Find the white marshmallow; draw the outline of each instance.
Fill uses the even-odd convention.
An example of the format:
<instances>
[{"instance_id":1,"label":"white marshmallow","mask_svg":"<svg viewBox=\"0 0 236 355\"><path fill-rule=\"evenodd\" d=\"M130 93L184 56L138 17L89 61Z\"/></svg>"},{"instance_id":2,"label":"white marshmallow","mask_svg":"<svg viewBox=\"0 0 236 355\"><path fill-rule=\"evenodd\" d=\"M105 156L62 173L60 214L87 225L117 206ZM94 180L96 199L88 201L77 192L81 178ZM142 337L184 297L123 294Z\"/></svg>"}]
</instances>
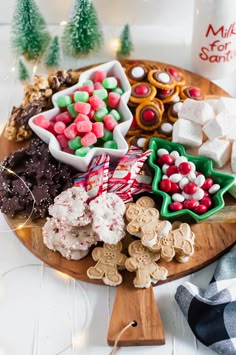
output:
<instances>
[{"instance_id":1,"label":"white marshmallow","mask_svg":"<svg viewBox=\"0 0 236 355\"><path fill-rule=\"evenodd\" d=\"M178 111L178 116L179 118L183 118L194 122L201 125L205 124L205 123L213 118L214 118L215 114L214 110L210 104L204 101L199 101L191 99L186 99L183 104L179 112Z\"/></svg>"},{"instance_id":2,"label":"white marshmallow","mask_svg":"<svg viewBox=\"0 0 236 355\"><path fill-rule=\"evenodd\" d=\"M236 141L234 141L232 145L231 161L231 168L234 174L235 172L236 174Z\"/></svg>"},{"instance_id":3,"label":"white marshmallow","mask_svg":"<svg viewBox=\"0 0 236 355\"><path fill-rule=\"evenodd\" d=\"M215 112L216 112L217 107L218 99L208 99L204 101L206 102L212 107Z\"/></svg>"},{"instance_id":4,"label":"white marshmallow","mask_svg":"<svg viewBox=\"0 0 236 355\"><path fill-rule=\"evenodd\" d=\"M230 131L226 134L225 139L230 141L231 142L232 142L236 140L236 119L234 120L230 120L229 127L230 125Z\"/></svg>"},{"instance_id":5,"label":"white marshmallow","mask_svg":"<svg viewBox=\"0 0 236 355\"><path fill-rule=\"evenodd\" d=\"M224 166L226 162L230 159L231 149L231 145L229 141L218 139L213 140L215 141L211 141L209 140L207 141L199 148L198 155L208 157L212 159L215 167L220 167Z\"/></svg>"},{"instance_id":6,"label":"white marshmallow","mask_svg":"<svg viewBox=\"0 0 236 355\"><path fill-rule=\"evenodd\" d=\"M191 121L179 118L174 124L173 126L172 139L173 142L177 142L187 146L196 147L200 146L202 143L202 131L201 126Z\"/></svg>"},{"instance_id":7,"label":"white marshmallow","mask_svg":"<svg viewBox=\"0 0 236 355\"><path fill-rule=\"evenodd\" d=\"M229 120L228 117L228 113L224 111L225 112L220 112L216 117L206 123L203 127L203 131L210 140L213 140L217 138L224 137L230 130Z\"/></svg>"},{"instance_id":8,"label":"white marshmallow","mask_svg":"<svg viewBox=\"0 0 236 355\"><path fill-rule=\"evenodd\" d=\"M227 111L229 113L235 114L236 110L236 98L226 97L221 97L217 102L215 106L217 114L218 113L223 111Z\"/></svg>"}]
</instances>

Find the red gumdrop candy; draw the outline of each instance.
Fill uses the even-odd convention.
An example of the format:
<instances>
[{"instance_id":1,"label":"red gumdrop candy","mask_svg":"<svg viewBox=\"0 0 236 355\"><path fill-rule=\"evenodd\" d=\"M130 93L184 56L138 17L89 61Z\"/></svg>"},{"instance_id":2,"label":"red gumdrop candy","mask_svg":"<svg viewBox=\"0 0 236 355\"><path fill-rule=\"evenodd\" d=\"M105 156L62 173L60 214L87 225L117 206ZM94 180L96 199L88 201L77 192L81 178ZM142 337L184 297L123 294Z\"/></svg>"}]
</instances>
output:
<instances>
[{"instance_id":1,"label":"red gumdrop candy","mask_svg":"<svg viewBox=\"0 0 236 355\"><path fill-rule=\"evenodd\" d=\"M147 94L149 90L149 88L145 85L138 85L135 89L135 93L138 95L142 96Z\"/></svg>"},{"instance_id":2,"label":"red gumdrop candy","mask_svg":"<svg viewBox=\"0 0 236 355\"><path fill-rule=\"evenodd\" d=\"M207 178L204 183L201 187L203 190L207 190L212 186L214 182L212 178Z\"/></svg>"},{"instance_id":3,"label":"red gumdrop candy","mask_svg":"<svg viewBox=\"0 0 236 355\"><path fill-rule=\"evenodd\" d=\"M106 129L112 131L118 124L118 123L115 119L111 114L109 114L104 117L104 122Z\"/></svg>"},{"instance_id":4,"label":"red gumdrop candy","mask_svg":"<svg viewBox=\"0 0 236 355\"><path fill-rule=\"evenodd\" d=\"M212 199L210 197L206 196L205 196L199 201L201 206L202 205L203 205L207 207L208 210L212 205Z\"/></svg>"},{"instance_id":5,"label":"red gumdrop candy","mask_svg":"<svg viewBox=\"0 0 236 355\"><path fill-rule=\"evenodd\" d=\"M183 209L183 204L180 202L173 202L169 205L169 209L173 211L178 211Z\"/></svg>"},{"instance_id":6,"label":"red gumdrop candy","mask_svg":"<svg viewBox=\"0 0 236 355\"><path fill-rule=\"evenodd\" d=\"M77 136L78 131L76 126L78 125L74 123L70 124L64 131L64 135L69 139L71 139L75 138L76 134Z\"/></svg>"},{"instance_id":7,"label":"red gumdrop candy","mask_svg":"<svg viewBox=\"0 0 236 355\"><path fill-rule=\"evenodd\" d=\"M159 185L159 189L165 192L169 192L171 189L171 181L168 179L164 179L160 181Z\"/></svg>"},{"instance_id":8,"label":"red gumdrop candy","mask_svg":"<svg viewBox=\"0 0 236 355\"><path fill-rule=\"evenodd\" d=\"M120 102L121 97L118 93L114 92L109 92L108 97L108 106L112 108L117 108Z\"/></svg>"},{"instance_id":9,"label":"red gumdrop candy","mask_svg":"<svg viewBox=\"0 0 236 355\"><path fill-rule=\"evenodd\" d=\"M183 190L186 194L190 194L190 195L194 194L197 190L197 188L198 188L196 184L192 182L188 182L190 183L185 184L183 188Z\"/></svg>"},{"instance_id":10,"label":"red gumdrop candy","mask_svg":"<svg viewBox=\"0 0 236 355\"><path fill-rule=\"evenodd\" d=\"M198 204L197 200L193 199L186 199L183 203L183 207L187 209L193 210Z\"/></svg>"},{"instance_id":11,"label":"red gumdrop candy","mask_svg":"<svg viewBox=\"0 0 236 355\"><path fill-rule=\"evenodd\" d=\"M166 175L169 176L170 176L174 174L179 172L178 169L178 167L174 165L170 165L172 166L169 166L166 172Z\"/></svg>"},{"instance_id":12,"label":"red gumdrop candy","mask_svg":"<svg viewBox=\"0 0 236 355\"><path fill-rule=\"evenodd\" d=\"M90 121L89 117L88 116L83 114L80 114L75 118L74 123L77 123L83 121Z\"/></svg>"},{"instance_id":13,"label":"red gumdrop candy","mask_svg":"<svg viewBox=\"0 0 236 355\"><path fill-rule=\"evenodd\" d=\"M178 184L176 183L171 182L171 188L169 192L172 194L176 193L180 193L180 188Z\"/></svg>"},{"instance_id":14,"label":"red gumdrop candy","mask_svg":"<svg viewBox=\"0 0 236 355\"><path fill-rule=\"evenodd\" d=\"M96 143L97 141L97 139L94 133L92 132L88 132L90 133L86 133L81 139L81 144L84 146L90 146Z\"/></svg>"},{"instance_id":15,"label":"red gumdrop candy","mask_svg":"<svg viewBox=\"0 0 236 355\"><path fill-rule=\"evenodd\" d=\"M69 140L64 134L62 135L57 135L57 137L56 137L62 149L68 147L68 140Z\"/></svg>"},{"instance_id":16,"label":"red gumdrop candy","mask_svg":"<svg viewBox=\"0 0 236 355\"><path fill-rule=\"evenodd\" d=\"M72 150L69 146L65 148L63 148L63 151L70 154L74 154L74 150Z\"/></svg>"},{"instance_id":17,"label":"red gumdrop candy","mask_svg":"<svg viewBox=\"0 0 236 355\"><path fill-rule=\"evenodd\" d=\"M89 98L89 102L91 105L92 109L96 111L97 110L101 108L105 105L104 101L98 96L96 95L94 95Z\"/></svg>"},{"instance_id":18,"label":"red gumdrop candy","mask_svg":"<svg viewBox=\"0 0 236 355\"><path fill-rule=\"evenodd\" d=\"M54 126L55 122L51 122L50 120L50 126L46 129L54 135L56 135L56 133L54 129Z\"/></svg>"},{"instance_id":19,"label":"red gumdrop candy","mask_svg":"<svg viewBox=\"0 0 236 355\"><path fill-rule=\"evenodd\" d=\"M186 174L190 173L191 169L191 165L187 162L183 162L179 164L178 169L179 167L179 172L184 175L188 175Z\"/></svg>"},{"instance_id":20,"label":"red gumdrop candy","mask_svg":"<svg viewBox=\"0 0 236 355\"><path fill-rule=\"evenodd\" d=\"M205 205L199 204L201 205L196 206L193 211L198 214L202 214L206 212L207 211L207 207Z\"/></svg>"},{"instance_id":21,"label":"red gumdrop candy","mask_svg":"<svg viewBox=\"0 0 236 355\"><path fill-rule=\"evenodd\" d=\"M90 121L81 121L77 123L76 126L78 132L81 133L87 133L91 131L92 129L92 122Z\"/></svg>"},{"instance_id":22,"label":"red gumdrop candy","mask_svg":"<svg viewBox=\"0 0 236 355\"><path fill-rule=\"evenodd\" d=\"M65 130L66 126L64 122L59 121L55 123L54 126L54 131L58 134L63 134L64 130Z\"/></svg>"},{"instance_id":23,"label":"red gumdrop candy","mask_svg":"<svg viewBox=\"0 0 236 355\"><path fill-rule=\"evenodd\" d=\"M102 82L106 77L106 73L102 71L96 70L98 71L95 71L92 78L95 83L98 82L102 83Z\"/></svg>"},{"instance_id":24,"label":"red gumdrop candy","mask_svg":"<svg viewBox=\"0 0 236 355\"><path fill-rule=\"evenodd\" d=\"M74 106L75 110L80 113L87 115L90 111L91 107L90 103L82 102L76 102Z\"/></svg>"},{"instance_id":25,"label":"red gumdrop candy","mask_svg":"<svg viewBox=\"0 0 236 355\"><path fill-rule=\"evenodd\" d=\"M50 122L48 118L43 115L41 115L37 116L34 120L34 123L38 126L45 129L48 129L50 125Z\"/></svg>"},{"instance_id":26,"label":"red gumdrop candy","mask_svg":"<svg viewBox=\"0 0 236 355\"><path fill-rule=\"evenodd\" d=\"M173 165L175 161L174 157L172 155L168 154L163 154L161 157L164 164Z\"/></svg>"},{"instance_id":27,"label":"red gumdrop candy","mask_svg":"<svg viewBox=\"0 0 236 355\"><path fill-rule=\"evenodd\" d=\"M103 122L94 122L92 125L92 131L98 139L99 138L100 138L104 136L104 126Z\"/></svg>"},{"instance_id":28,"label":"red gumdrop candy","mask_svg":"<svg viewBox=\"0 0 236 355\"><path fill-rule=\"evenodd\" d=\"M94 86L91 82L91 84L87 84L79 88L78 91L82 91L89 92L87 93L91 96L94 90Z\"/></svg>"},{"instance_id":29,"label":"red gumdrop candy","mask_svg":"<svg viewBox=\"0 0 236 355\"><path fill-rule=\"evenodd\" d=\"M94 90L97 90L104 89L103 84L102 86L101 82L98 81L94 83Z\"/></svg>"},{"instance_id":30,"label":"red gumdrop candy","mask_svg":"<svg viewBox=\"0 0 236 355\"><path fill-rule=\"evenodd\" d=\"M73 120L72 119L70 115L69 112L66 111L66 112L61 113L56 116L55 119L56 121L60 121L66 123L64 124L69 123Z\"/></svg>"},{"instance_id":31,"label":"red gumdrop candy","mask_svg":"<svg viewBox=\"0 0 236 355\"><path fill-rule=\"evenodd\" d=\"M89 119L92 121L94 121L94 117L95 111L92 109L91 109L88 115Z\"/></svg>"}]
</instances>

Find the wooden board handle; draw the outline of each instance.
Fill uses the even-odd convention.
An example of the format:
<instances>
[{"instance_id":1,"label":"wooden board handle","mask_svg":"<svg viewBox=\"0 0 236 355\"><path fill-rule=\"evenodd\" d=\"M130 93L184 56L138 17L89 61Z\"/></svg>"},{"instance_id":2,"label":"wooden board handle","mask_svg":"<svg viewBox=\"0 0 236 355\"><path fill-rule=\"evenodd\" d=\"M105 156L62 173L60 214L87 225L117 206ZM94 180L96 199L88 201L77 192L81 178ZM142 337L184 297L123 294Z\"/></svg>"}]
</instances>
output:
<instances>
[{"instance_id":1,"label":"wooden board handle","mask_svg":"<svg viewBox=\"0 0 236 355\"><path fill-rule=\"evenodd\" d=\"M115 342L120 333L130 322L135 321L135 325L129 327L120 337L117 345L120 346L153 345L161 345L165 344L165 338L163 326L155 300L152 287L145 289L140 289L134 288L132 280L133 278L133 274L127 272L124 277L123 282L118 288L109 326L107 341L110 346L114 345Z\"/></svg>"}]
</instances>

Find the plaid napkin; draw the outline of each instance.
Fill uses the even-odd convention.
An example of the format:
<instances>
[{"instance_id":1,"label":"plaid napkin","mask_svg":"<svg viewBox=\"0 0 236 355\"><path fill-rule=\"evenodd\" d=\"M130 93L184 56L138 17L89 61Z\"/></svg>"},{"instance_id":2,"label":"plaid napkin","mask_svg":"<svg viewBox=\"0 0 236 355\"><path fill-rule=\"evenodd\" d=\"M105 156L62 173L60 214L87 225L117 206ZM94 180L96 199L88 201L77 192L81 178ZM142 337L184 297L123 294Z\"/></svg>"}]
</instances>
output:
<instances>
[{"instance_id":1,"label":"plaid napkin","mask_svg":"<svg viewBox=\"0 0 236 355\"><path fill-rule=\"evenodd\" d=\"M225 355L236 355L236 245L226 255L221 258L217 266L213 277L206 290L201 289L191 283L187 282L177 288L175 298L188 322L197 339L217 353Z\"/></svg>"}]
</instances>

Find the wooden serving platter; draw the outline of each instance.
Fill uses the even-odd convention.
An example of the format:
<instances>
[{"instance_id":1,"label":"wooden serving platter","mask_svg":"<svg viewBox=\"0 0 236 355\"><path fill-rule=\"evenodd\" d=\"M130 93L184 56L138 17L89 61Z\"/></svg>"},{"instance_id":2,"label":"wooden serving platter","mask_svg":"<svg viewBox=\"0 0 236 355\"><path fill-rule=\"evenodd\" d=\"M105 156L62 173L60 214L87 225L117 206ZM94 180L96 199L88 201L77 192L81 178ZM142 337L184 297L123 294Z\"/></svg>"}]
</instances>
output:
<instances>
[{"instance_id":1,"label":"wooden serving platter","mask_svg":"<svg viewBox=\"0 0 236 355\"><path fill-rule=\"evenodd\" d=\"M147 289L135 289L132 282L134 275L126 271L122 272L124 283L119 286L114 306L108 334L108 344L113 345L120 331L131 321L136 321L135 326L130 327L119 339L118 345L130 346L131 345L159 345L164 343L164 332L161 321L152 290L152 288ZM165 266L168 270L168 279L157 284L171 281L194 272L204 267L214 261L231 247L236 242L236 200L226 193L225 198L225 208L223 209L206 221L191 226L196 236L195 241L195 252L188 262L182 264L174 261L170 263L160 262L159 265ZM64 259L61 255L46 248L42 240L42 228L44 220L33 222L29 221L27 224L20 227L24 222L20 217L12 218L6 217L7 222L21 242L36 256L48 265L79 280L99 284L103 284L98 280L92 280L87 277L87 269L95 264L90 255L79 261L71 261ZM198 86L207 94L221 96L229 96L225 91L208 80L194 73L179 68L184 75L188 85ZM2 135L0 138L0 161L10 153L24 146L26 143L19 144L9 141ZM158 65L164 67L168 64L150 61L140 61L152 65ZM129 237L127 237L125 243L129 243ZM122 61L126 63L130 61Z\"/></svg>"}]
</instances>

